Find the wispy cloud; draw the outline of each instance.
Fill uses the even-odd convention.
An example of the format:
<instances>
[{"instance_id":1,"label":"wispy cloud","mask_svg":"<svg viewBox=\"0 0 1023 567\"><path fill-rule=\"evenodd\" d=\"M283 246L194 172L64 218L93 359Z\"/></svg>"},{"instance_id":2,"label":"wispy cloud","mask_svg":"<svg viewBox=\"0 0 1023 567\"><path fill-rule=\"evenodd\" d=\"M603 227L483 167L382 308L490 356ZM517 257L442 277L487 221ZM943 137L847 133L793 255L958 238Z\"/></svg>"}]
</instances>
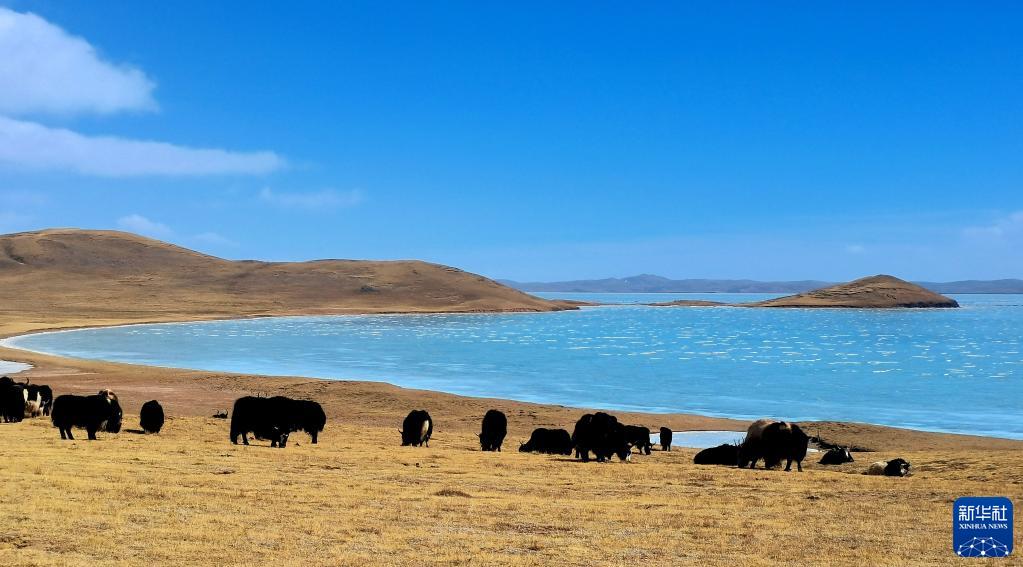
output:
<instances>
[{"instance_id":1,"label":"wispy cloud","mask_svg":"<svg viewBox=\"0 0 1023 567\"><path fill-rule=\"evenodd\" d=\"M127 231L153 237L164 238L172 235L173 231L166 225L149 219L139 214L131 214L118 219L117 224L121 229Z\"/></svg>"},{"instance_id":2,"label":"wispy cloud","mask_svg":"<svg viewBox=\"0 0 1023 567\"><path fill-rule=\"evenodd\" d=\"M237 247L239 243L214 232L206 232L195 235L190 239L198 244L225 247Z\"/></svg>"},{"instance_id":3,"label":"wispy cloud","mask_svg":"<svg viewBox=\"0 0 1023 567\"><path fill-rule=\"evenodd\" d=\"M113 64L102 59L95 48L83 39L72 35L32 13L19 13L0 6L0 113L15 115L34 113L68 114L81 112L108 113L129 110L155 110L157 105L151 94L156 84L137 68Z\"/></svg>"},{"instance_id":4,"label":"wispy cloud","mask_svg":"<svg viewBox=\"0 0 1023 567\"><path fill-rule=\"evenodd\" d=\"M850 244L845 246L845 251L850 254L862 254L866 252L866 248L862 245L858 244Z\"/></svg>"},{"instance_id":5,"label":"wispy cloud","mask_svg":"<svg viewBox=\"0 0 1023 567\"><path fill-rule=\"evenodd\" d=\"M92 175L114 177L143 176L196 176L220 174L265 174L285 167L285 160L273 152L240 153L219 149L191 148L160 142L135 140L106 136L85 136L66 129L51 128L32 122L0 117L0 163L27 169L57 169Z\"/></svg>"},{"instance_id":6,"label":"wispy cloud","mask_svg":"<svg viewBox=\"0 0 1023 567\"><path fill-rule=\"evenodd\" d=\"M1023 211L1017 211L995 220L989 224L985 225L968 227L963 230L963 235L972 239L1001 240L1014 235L1023 234Z\"/></svg>"},{"instance_id":7,"label":"wispy cloud","mask_svg":"<svg viewBox=\"0 0 1023 567\"><path fill-rule=\"evenodd\" d=\"M363 202L365 198L362 192L358 190L340 191L329 189L312 192L277 192L265 187L259 194L260 200L279 207L308 210L312 211L353 207Z\"/></svg>"}]
</instances>

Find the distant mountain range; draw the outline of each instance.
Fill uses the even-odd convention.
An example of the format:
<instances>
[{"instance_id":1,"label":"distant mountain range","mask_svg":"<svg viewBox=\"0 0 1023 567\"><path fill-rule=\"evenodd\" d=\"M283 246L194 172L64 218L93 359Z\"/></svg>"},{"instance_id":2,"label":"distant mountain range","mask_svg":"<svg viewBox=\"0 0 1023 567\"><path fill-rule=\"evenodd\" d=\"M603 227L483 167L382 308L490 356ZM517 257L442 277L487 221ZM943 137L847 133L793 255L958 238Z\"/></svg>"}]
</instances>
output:
<instances>
[{"instance_id":1,"label":"distant mountain range","mask_svg":"<svg viewBox=\"0 0 1023 567\"><path fill-rule=\"evenodd\" d=\"M509 280L497 280L503 284L526 292L624 293L800 293L833 285L837 282L811 280L787 281L770 281L718 279L683 279L675 280L651 274L644 274L631 277L553 282L520 282ZM947 294L993 293L998 294L1016 293L1023 294L1023 279L1002 279L998 280L970 280L947 282L913 282L936 293Z\"/></svg>"}]
</instances>

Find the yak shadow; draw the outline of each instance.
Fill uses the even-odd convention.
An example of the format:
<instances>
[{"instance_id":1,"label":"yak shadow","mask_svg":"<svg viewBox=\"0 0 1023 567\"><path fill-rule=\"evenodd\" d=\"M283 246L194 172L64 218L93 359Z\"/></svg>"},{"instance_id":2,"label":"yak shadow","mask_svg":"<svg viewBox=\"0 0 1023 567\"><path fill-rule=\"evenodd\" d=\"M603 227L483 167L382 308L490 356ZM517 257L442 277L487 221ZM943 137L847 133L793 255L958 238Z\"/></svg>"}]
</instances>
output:
<instances>
[{"instance_id":1,"label":"yak shadow","mask_svg":"<svg viewBox=\"0 0 1023 567\"><path fill-rule=\"evenodd\" d=\"M139 429L125 429L124 432L127 433L142 435L148 435L148 433L143 430Z\"/></svg>"}]
</instances>

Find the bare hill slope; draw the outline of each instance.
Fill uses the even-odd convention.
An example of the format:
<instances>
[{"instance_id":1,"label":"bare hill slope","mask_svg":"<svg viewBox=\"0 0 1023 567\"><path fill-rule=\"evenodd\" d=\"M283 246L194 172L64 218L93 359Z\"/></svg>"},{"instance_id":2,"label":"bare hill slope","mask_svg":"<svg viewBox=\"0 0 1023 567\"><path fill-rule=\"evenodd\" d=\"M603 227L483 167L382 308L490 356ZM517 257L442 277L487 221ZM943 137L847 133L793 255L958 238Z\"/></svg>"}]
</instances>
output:
<instances>
[{"instance_id":1,"label":"bare hill slope","mask_svg":"<svg viewBox=\"0 0 1023 567\"><path fill-rule=\"evenodd\" d=\"M955 300L933 292L920 286L889 275L879 275L859 279L845 283L795 295L765 301L750 305L761 307L832 307L855 308L951 308L960 306Z\"/></svg>"},{"instance_id":2,"label":"bare hill slope","mask_svg":"<svg viewBox=\"0 0 1023 567\"><path fill-rule=\"evenodd\" d=\"M229 261L155 240L124 232L69 229L54 229L0 236L0 314L36 315L42 320L79 317L141 320L301 313L545 311L572 308L569 304L543 300L507 287L486 278L450 267L418 261L378 261L328 260L294 262Z\"/></svg>"}]
</instances>

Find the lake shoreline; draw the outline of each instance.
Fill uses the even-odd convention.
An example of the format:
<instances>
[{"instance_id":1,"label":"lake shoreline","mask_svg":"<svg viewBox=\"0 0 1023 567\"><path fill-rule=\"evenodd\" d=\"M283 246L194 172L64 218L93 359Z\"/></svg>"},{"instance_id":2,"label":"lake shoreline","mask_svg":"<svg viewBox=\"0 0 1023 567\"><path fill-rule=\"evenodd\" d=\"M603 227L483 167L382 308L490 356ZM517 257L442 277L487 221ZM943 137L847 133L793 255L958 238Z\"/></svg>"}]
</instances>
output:
<instances>
[{"instance_id":1,"label":"lake shoreline","mask_svg":"<svg viewBox=\"0 0 1023 567\"><path fill-rule=\"evenodd\" d=\"M261 316L145 321L102 322L72 321L16 331L0 328L0 358L32 365L21 375L43 383L48 380L55 385L81 389L88 383L90 391L96 385L133 392L167 392L170 387L179 391L173 397L182 401L183 408L171 403L171 410L190 415L209 415L212 409L225 409L233 399L223 395L205 396L213 385L215 391L225 394L233 389L239 396L262 392L291 390L298 382L305 385L320 384L319 391L339 390L358 391L360 396L393 397L411 402L416 399L443 400L442 406L458 406L459 419L470 419L463 411L474 406L481 416L485 402L506 407L528 408L534 423L570 428L576 417L590 408L498 398L459 395L441 391L406 388L382 381L336 380L295 376L277 376L187 369L72 358L10 346L9 340L31 334L159 323L190 323L206 321L248 320L276 316ZM821 431L821 437L831 443L848 444L885 450L895 446L916 450L929 447L958 447L1023 450L1023 441L999 437L930 431L856 422L811 421L806 423ZM677 430L744 430L750 420L711 415L675 412L665 413L611 410L627 421L648 424L662 424ZM171 377L202 377L207 383L202 385ZM397 417L407 410L405 405L387 409ZM403 313L346 313L341 315L403 315ZM283 317L311 317L325 314L289 313ZM127 400L126 405L129 411L143 400ZM144 377L153 383L149 389L137 377ZM107 381L97 379L97 375L111 375ZM348 412L349 419L363 412ZM133 374L135 379L126 379L125 374Z\"/></svg>"}]
</instances>

